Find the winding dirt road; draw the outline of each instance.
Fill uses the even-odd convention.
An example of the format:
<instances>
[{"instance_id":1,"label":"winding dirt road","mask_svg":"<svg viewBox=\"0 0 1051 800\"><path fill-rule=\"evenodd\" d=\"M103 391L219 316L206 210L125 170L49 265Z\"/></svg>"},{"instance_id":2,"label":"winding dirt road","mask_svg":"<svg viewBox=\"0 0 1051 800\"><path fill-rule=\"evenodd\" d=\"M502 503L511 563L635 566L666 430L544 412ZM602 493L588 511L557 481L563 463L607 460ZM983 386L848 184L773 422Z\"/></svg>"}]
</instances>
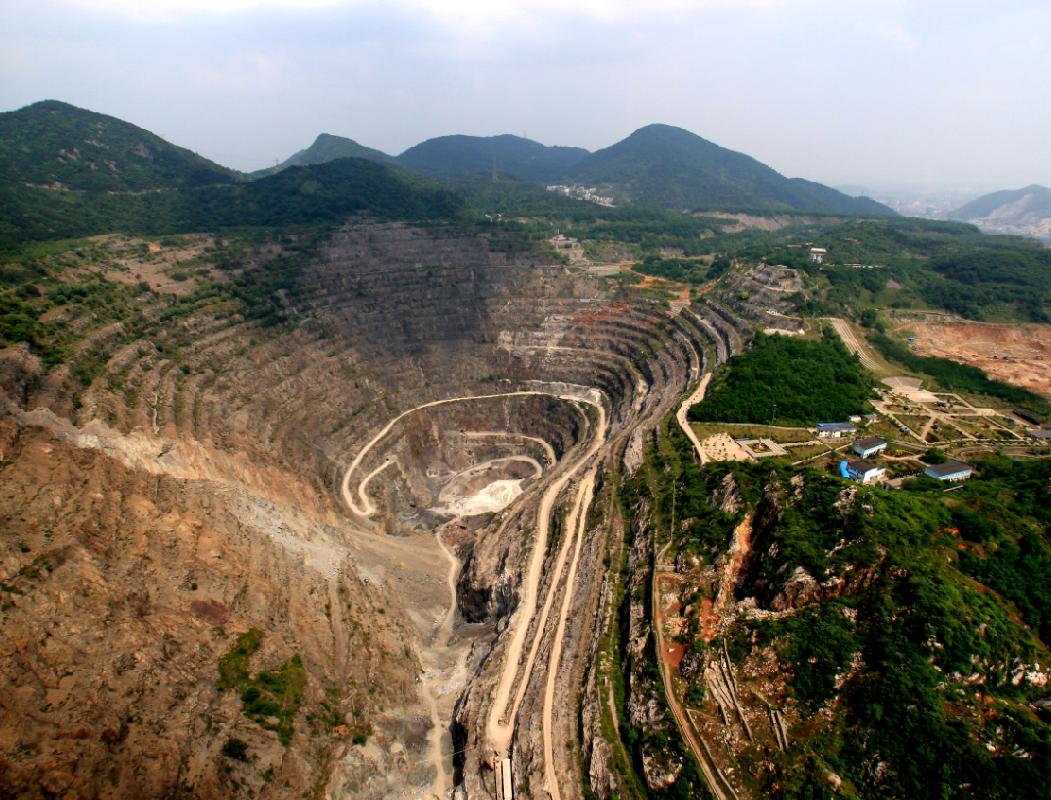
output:
<instances>
[{"instance_id":1,"label":"winding dirt road","mask_svg":"<svg viewBox=\"0 0 1051 800\"><path fill-rule=\"evenodd\" d=\"M567 521L567 530L572 530L575 541L574 553L565 582L565 589L558 623L549 657L542 715L542 729L545 781L552 800L561 800L561 793L556 772L552 737L554 696L562 650L566 622L571 605L578 565L586 530L587 512L593 499L596 472L593 467L581 482L571 515Z\"/></svg>"},{"instance_id":2,"label":"winding dirt road","mask_svg":"<svg viewBox=\"0 0 1051 800\"><path fill-rule=\"evenodd\" d=\"M606 441L607 425L606 412L602 404L589 398L567 398L590 404L596 411L599 418L591 445L543 492L537 515L537 529L529 565L523 585L523 597L511 623L513 629L487 722L487 739L499 762L507 755L519 709L530 679L539 644L542 638L572 536L565 537L540 615L513 702L508 709L512 688L519 673L519 665L530 622L536 614L539 586L548 540L552 512L555 502L567 484L601 448ZM572 593L572 587L567 585L567 592ZM549 732L545 729L544 736L549 737Z\"/></svg>"},{"instance_id":3,"label":"winding dirt road","mask_svg":"<svg viewBox=\"0 0 1051 800\"><path fill-rule=\"evenodd\" d=\"M696 390L683 401L676 413L676 419L681 429L694 446L701 463L706 463L707 457L699 439L689 423L687 417L690 407L702 401L705 395L712 373L708 372L703 375Z\"/></svg>"},{"instance_id":4,"label":"winding dirt road","mask_svg":"<svg viewBox=\"0 0 1051 800\"><path fill-rule=\"evenodd\" d=\"M352 477L372 449L406 416L427 408L454 403L518 396L552 396L578 405L585 404L594 407L598 418L591 444L544 492L539 506L537 532L524 585L523 602L511 622L512 634L487 726L487 736L491 748L499 756L496 763L505 763L519 708L530 678L534 662L570 545L577 542L559 618L557 652L549 662L549 670L556 670L561 653L561 641L571 601L584 524L593 495L595 476L594 469L582 480L572 512L571 534L565 537L556 572L548 592L513 704L508 712L508 703L531 620L535 617L541 575L554 503L567 484L605 444L607 431L606 411L603 404L589 396L538 390L519 391L449 398L433 401L408 409L392 419L360 450L344 473L340 494L353 514L367 518L377 511L366 490L372 478L395 462L391 457L365 475L352 490ZM432 727L430 734L432 761L436 771L432 786L434 797L445 798L452 787L452 776L441 750L442 728L432 684L434 680L425 674L421 681L420 695L431 715ZM448 643L455 617L456 603L456 582L460 564L439 535L437 541L449 562L447 581L450 603L434 640L438 647ZM551 752L550 709L548 705L543 733L545 753ZM548 443L541 443L554 462L554 452ZM557 779L548 778L558 798ZM464 670L465 664L459 663L456 670ZM490 432L473 432L475 436Z\"/></svg>"},{"instance_id":5,"label":"winding dirt road","mask_svg":"<svg viewBox=\"0 0 1051 800\"><path fill-rule=\"evenodd\" d=\"M685 740L690 748L701 770L710 791L718 800L732 800L720 784L716 766L698 740L694 728L676 697L671 673L664 655L665 649L663 625L664 621L660 600L660 579L663 557L672 543L670 539L655 556L652 592L652 615L657 651L657 660L659 665L667 703ZM693 444L701 463L705 463L707 459L700 442L687 420L688 408L704 399L712 373L708 372L703 375L695 391L683 400L676 413L676 419L683 432Z\"/></svg>"}]
</instances>

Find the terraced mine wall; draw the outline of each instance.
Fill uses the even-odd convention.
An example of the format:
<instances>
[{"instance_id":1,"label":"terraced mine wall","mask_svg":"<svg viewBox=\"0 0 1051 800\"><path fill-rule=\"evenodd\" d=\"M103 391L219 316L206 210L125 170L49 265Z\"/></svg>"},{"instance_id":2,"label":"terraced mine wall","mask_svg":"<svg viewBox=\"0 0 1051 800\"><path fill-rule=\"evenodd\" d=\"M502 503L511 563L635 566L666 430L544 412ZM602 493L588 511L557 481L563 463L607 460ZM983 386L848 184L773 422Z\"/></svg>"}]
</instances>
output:
<instances>
[{"instance_id":1,"label":"terraced mine wall","mask_svg":"<svg viewBox=\"0 0 1051 800\"><path fill-rule=\"evenodd\" d=\"M22 347L0 352L3 419L2 521L18 544L4 558L4 734L20 755L0 763L0 781L29 796L70 795L337 797L501 796L505 773L518 796L582 797L581 718L594 696L582 692L609 596L608 555L622 546L609 488L621 471L637 469L645 437L699 377L740 348L748 330L724 307L700 305L673 316L667 307L620 296L615 286L581 271L498 248L486 236L357 220L327 238L268 299L282 309L283 324L268 327L243 311L214 301L167 321L163 302L143 309L157 324L139 339L117 325L94 333L89 349L104 361L85 389L77 389L70 364L48 370ZM502 481L507 504L490 513L461 515L447 510ZM285 693L262 713L249 689L276 681ZM514 702L494 712L493 697L505 683ZM536 551L541 516L551 535ZM506 658L515 638L525 643L517 659Z\"/></svg>"}]
</instances>

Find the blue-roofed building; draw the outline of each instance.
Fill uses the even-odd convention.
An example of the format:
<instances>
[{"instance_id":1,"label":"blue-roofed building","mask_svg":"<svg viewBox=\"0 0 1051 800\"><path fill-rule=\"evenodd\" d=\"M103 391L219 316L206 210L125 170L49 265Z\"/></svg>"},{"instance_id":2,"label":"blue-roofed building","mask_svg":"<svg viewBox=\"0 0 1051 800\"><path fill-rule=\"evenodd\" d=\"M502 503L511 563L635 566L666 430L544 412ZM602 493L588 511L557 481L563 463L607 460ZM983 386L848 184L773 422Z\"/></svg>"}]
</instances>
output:
<instances>
[{"instance_id":1,"label":"blue-roofed building","mask_svg":"<svg viewBox=\"0 0 1051 800\"><path fill-rule=\"evenodd\" d=\"M847 422L830 422L828 423L819 423L817 426L817 436L820 438L841 438L845 436L853 435L857 430L854 424Z\"/></svg>"},{"instance_id":2,"label":"blue-roofed building","mask_svg":"<svg viewBox=\"0 0 1051 800\"><path fill-rule=\"evenodd\" d=\"M950 460L940 464L932 464L927 466L924 471L924 474L937 480L952 482L962 481L968 479L973 473L973 469L970 465L957 461Z\"/></svg>"}]
</instances>

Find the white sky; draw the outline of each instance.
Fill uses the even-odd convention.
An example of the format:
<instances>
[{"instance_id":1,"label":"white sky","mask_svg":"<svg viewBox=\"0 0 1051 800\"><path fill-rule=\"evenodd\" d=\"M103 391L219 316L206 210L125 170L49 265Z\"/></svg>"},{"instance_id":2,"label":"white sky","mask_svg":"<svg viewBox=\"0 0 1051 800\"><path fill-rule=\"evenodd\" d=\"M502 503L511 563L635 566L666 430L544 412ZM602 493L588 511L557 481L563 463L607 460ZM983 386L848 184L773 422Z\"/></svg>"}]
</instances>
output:
<instances>
[{"instance_id":1,"label":"white sky","mask_svg":"<svg viewBox=\"0 0 1051 800\"><path fill-rule=\"evenodd\" d=\"M449 133L489 134L512 132L547 143L602 148L650 121L679 125L727 147L748 153L788 175L873 189L984 190L1051 182L1051 0L490 0L0 0L0 109L10 110L43 98L59 99L126 119L226 165L244 169L266 166L309 144L318 132L341 134L394 154L426 138Z\"/></svg>"}]
</instances>

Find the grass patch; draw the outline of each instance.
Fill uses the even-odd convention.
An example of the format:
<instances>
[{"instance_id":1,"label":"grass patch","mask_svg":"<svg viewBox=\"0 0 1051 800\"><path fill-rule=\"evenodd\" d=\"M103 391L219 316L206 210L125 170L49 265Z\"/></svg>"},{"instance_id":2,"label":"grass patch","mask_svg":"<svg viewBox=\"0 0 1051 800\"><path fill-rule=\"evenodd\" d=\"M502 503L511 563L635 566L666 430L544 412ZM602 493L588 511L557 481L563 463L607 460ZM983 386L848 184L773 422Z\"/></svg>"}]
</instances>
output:
<instances>
[{"instance_id":1,"label":"grass patch","mask_svg":"<svg viewBox=\"0 0 1051 800\"><path fill-rule=\"evenodd\" d=\"M238 637L232 649L218 661L219 676L218 685L221 690L236 689L240 691L244 714L262 727L276 732L282 744L288 745L294 731L293 723L302 701L302 694L306 681L306 674L298 654L274 669L260 672L254 678L250 677L249 660L261 645L263 634L261 630L253 628Z\"/></svg>"}]
</instances>

